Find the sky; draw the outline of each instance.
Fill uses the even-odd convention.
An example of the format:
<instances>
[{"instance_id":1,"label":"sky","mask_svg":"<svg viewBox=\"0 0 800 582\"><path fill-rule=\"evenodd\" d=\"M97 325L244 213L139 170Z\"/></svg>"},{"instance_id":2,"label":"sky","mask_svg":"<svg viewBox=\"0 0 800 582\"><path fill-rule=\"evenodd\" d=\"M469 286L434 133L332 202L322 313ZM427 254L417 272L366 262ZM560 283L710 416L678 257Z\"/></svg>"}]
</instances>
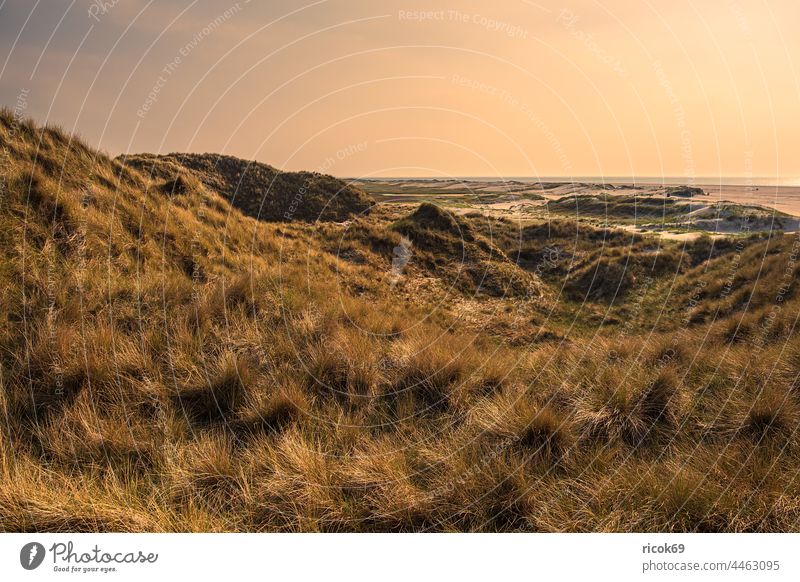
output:
<instances>
[{"instance_id":1,"label":"sky","mask_svg":"<svg viewBox=\"0 0 800 582\"><path fill-rule=\"evenodd\" d=\"M654 176L774 178L789 181L800 178L800 4L794 0L596 1L282 0L0 0L0 103L40 121L59 125L112 155L143 152L218 152L264 162L285 170L315 170L343 177L420 176L446 178L457 176Z\"/></svg>"}]
</instances>

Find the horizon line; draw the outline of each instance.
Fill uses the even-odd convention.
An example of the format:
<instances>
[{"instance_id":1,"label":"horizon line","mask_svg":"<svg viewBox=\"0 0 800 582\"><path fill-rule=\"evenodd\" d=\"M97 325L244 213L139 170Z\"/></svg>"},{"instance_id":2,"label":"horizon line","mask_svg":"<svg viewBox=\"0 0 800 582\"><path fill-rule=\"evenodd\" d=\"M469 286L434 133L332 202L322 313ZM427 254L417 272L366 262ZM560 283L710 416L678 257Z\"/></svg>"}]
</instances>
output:
<instances>
[{"instance_id":1,"label":"horizon line","mask_svg":"<svg viewBox=\"0 0 800 582\"><path fill-rule=\"evenodd\" d=\"M637 176L609 176L587 175L565 176L537 176L515 175L511 176L489 175L465 175L448 177L434 176L343 176L339 179L354 181L415 180L438 181L502 181L525 180L533 183L550 182L571 183L592 181L606 184L621 183L640 183L645 184L662 183L672 185L680 184L685 185L713 185L717 184L729 186L800 186L800 176L788 176L784 177L770 176L742 176L738 175L689 177L683 176L653 176L649 175ZM773 182L768 184L760 181Z\"/></svg>"}]
</instances>

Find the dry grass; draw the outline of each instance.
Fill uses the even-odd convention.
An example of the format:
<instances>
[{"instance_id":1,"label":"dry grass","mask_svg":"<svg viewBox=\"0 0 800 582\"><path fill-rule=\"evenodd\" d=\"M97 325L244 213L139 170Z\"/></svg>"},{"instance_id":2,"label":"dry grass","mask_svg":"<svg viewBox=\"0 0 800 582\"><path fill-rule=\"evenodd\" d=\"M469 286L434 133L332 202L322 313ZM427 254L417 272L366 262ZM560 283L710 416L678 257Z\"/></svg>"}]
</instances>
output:
<instances>
[{"instance_id":1,"label":"dry grass","mask_svg":"<svg viewBox=\"0 0 800 582\"><path fill-rule=\"evenodd\" d=\"M436 208L378 208L348 224L265 223L243 215L196 176L166 163L153 178L98 153L64 133L1 113L0 138L10 162L3 165L0 223L0 531L795 531L800 517L797 430L800 419L800 340L796 328L794 238L789 236L656 247L647 238L560 221L520 227L512 222L450 215ZM400 282L392 284L392 262L402 234L412 239L414 251Z\"/></svg>"}]
</instances>

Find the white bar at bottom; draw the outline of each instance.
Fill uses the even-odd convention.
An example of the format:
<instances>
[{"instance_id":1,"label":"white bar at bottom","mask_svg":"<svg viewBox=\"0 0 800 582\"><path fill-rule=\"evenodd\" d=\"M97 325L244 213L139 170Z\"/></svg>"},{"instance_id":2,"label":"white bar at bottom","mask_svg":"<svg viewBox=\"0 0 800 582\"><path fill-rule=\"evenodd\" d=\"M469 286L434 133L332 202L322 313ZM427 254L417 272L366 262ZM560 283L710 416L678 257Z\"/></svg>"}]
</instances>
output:
<instances>
[{"instance_id":1,"label":"white bar at bottom","mask_svg":"<svg viewBox=\"0 0 800 582\"><path fill-rule=\"evenodd\" d=\"M252 578L263 580L340 580L344 581L417 580L615 580L800 580L798 550L800 546L800 534L336 534L0 534L0 580L96 579L122 581L163 580L175 575L177 580L237 581ZM46 554L36 569L26 570L22 562L36 559L41 546Z\"/></svg>"}]
</instances>

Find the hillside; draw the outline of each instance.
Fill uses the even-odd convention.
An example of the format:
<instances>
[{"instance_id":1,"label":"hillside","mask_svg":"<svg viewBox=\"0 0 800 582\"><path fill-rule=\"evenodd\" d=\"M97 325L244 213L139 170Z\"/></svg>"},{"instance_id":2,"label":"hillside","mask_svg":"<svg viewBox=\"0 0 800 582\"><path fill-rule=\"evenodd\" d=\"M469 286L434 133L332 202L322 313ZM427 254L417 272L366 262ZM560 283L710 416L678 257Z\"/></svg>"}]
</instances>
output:
<instances>
[{"instance_id":1,"label":"hillside","mask_svg":"<svg viewBox=\"0 0 800 582\"><path fill-rule=\"evenodd\" d=\"M0 531L796 531L800 522L800 424L797 236L777 234L678 242L562 219L522 223L471 213L459 216L433 205L383 204L372 208L356 189L331 207L326 197L342 183L322 176L310 204L288 219L280 213L298 178L259 166L252 179L239 160L216 164L218 156L110 158L57 128L40 127L5 110L0 113L0 404ZM243 191L260 204L271 180L281 185L267 215L236 203Z\"/></svg>"},{"instance_id":2,"label":"hillside","mask_svg":"<svg viewBox=\"0 0 800 582\"><path fill-rule=\"evenodd\" d=\"M171 186L179 176L190 176L197 179L209 189L219 194L244 213L255 218L272 221L343 221L370 211L373 202L365 192L332 176L310 172L282 172L266 164L218 154L176 154L162 155L142 154L121 157L119 161Z\"/></svg>"},{"instance_id":3,"label":"hillside","mask_svg":"<svg viewBox=\"0 0 800 582\"><path fill-rule=\"evenodd\" d=\"M453 286L471 295L485 294L496 297L539 297L542 291L537 277L519 267L488 238L476 232L467 221L433 204L423 203L415 211L392 224L391 228L406 237L413 245L416 261L431 271L442 276Z\"/></svg>"}]
</instances>

